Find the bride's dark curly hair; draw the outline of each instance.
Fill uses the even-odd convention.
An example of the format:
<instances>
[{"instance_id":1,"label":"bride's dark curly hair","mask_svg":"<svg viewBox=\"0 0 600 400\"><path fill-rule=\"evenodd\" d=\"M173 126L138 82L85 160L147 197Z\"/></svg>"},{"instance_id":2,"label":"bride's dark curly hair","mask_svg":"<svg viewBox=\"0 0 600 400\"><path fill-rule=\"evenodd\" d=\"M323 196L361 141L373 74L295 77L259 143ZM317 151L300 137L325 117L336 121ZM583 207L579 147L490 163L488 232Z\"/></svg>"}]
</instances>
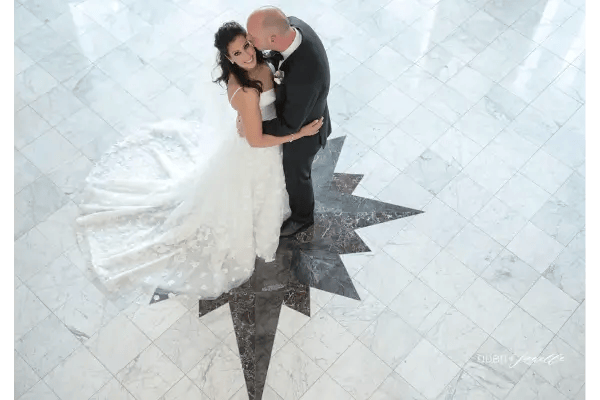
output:
<instances>
[{"instance_id":1,"label":"bride's dark curly hair","mask_svg":"<svg viewBox=\"0 0 600 400\"><path fill-rule=\"evenodd\" d=\"M235 63L231 63L228 57L228 45L239 36L246 37L247 32L238 22L232 21L224 24L219 28L215 35L214 45L218 50L217 63L221 70L221 75L213 82L218 83L224 82L228 85L230 75L233 74L242 87L247 87L257 89L261 94L263 90L262 83L258 80L252 80L249 76L248 71L242 68ZM261 51L256 50L256 60L259 65L265 62Z\"/></svg>"}]
</instances>

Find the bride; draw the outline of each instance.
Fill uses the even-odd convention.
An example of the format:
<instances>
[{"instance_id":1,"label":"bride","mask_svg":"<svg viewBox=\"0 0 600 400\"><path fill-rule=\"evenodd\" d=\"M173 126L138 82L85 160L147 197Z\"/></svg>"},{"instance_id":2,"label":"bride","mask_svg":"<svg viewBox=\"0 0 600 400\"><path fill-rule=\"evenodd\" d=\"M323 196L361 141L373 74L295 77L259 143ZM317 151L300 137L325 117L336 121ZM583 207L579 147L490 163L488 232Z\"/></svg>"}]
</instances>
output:
<instances>
[{"instance_id":1,"label":"bride","mask_svg":"<svg viewBox=\"0 0 600 400\"><path fill-rule=\"evenodd\" d=\"M123 293L160 288L170 292L190 294L206 299L215 298L248 280L254 271L255 256L271 262L278 247L281 223L290 214L282 164L281 143L316 134L322 124L321 119L306 125L298 132L285 137L271 136L262 131L261 121L276 118L273 73L260 52L247 40L245 28L235 22L227 22L216 32L214 45L218 50L218 63L222 73L216 83L226 82L229 102L240 118L244 137L239 136L231 118L216 105L219 99L212 99L206 106L205 118L201 122L167 121L139 129L109 150L87 178L80 207L81 215L77 220L79 240L96 275L111 292Z\"/></svg>"}]
</instances>

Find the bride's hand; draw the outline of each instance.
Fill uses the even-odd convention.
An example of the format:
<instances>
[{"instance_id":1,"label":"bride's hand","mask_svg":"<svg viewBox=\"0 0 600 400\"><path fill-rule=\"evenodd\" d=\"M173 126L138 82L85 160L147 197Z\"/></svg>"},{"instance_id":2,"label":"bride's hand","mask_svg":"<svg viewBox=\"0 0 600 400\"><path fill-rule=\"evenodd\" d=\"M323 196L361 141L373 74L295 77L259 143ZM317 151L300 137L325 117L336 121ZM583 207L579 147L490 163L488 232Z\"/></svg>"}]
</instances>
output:
<instances>
[{"instance_id":1,"label":"bride's hand","mask_svg":"<svg viewBox=\"0 0 600 400\"><path fill-rule=\"evenodd\" d=\"M316 120L308 124L301 128L299 132L301 137L308 136L312 136L318 133L323 124L324 117L321 118Z\"/></svg>"}]
</instances>

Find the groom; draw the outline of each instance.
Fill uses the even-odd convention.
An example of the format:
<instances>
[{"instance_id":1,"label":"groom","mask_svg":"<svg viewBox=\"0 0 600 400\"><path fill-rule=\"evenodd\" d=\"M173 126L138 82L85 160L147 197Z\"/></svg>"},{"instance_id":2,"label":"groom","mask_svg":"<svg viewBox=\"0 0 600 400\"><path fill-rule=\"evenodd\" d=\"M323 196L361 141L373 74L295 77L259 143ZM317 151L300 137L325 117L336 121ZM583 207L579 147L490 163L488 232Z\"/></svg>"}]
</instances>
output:
<instances>
[{"instance_id":1,"label":"groom","mask_svg":"<svg viewBox=\"0 0 600 400\"><path fill-rule=\"evenodd\" d=\"M264 7L253 12L248 18L247 29L249 39L259 51L271 50L271 60L276 70L276 102L277 118L263 122L263 133L277 136L284 136L299 131L302 126L324 116L322 127L317 135L305 137L283 145L283 166L292 215L282 225L281 236L290 236L313 225L315 203L311 175L312 164L317 151L326 145L327 139L332 130L327 103L327 98L330 86L330 71L327 56L322 42L312 28L303 21L295 17L286 17L282 11L274 7Z\"/></svg>"}]
</instances>

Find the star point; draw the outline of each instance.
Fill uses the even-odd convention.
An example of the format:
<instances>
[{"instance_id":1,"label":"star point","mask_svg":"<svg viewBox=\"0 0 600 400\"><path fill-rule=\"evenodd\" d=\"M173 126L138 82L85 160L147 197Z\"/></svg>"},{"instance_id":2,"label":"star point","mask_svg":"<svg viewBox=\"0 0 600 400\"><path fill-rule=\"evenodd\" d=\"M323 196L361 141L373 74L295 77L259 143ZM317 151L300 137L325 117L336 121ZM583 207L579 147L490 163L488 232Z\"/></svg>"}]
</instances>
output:
<instances>
[{"instance_id":1,"label":"star point","mask_svg":"<svg viewBox=\"0 0 600 400\"><path fill-rule=\"evenodd\" d=\"M334 172L345 138L339 137L328 141L328 145L316 155L313 165L313 185L315 189L315 224L305 231L291 237L281 238L274 261L269 263L257 258L254 273L246 283L212 300L199 300L199 313L200 317L226 304L230 306L249 399L261 400L282 304L310 317L310 287L360 301L360 297L339 254L370 252L369 248L354 230L422 213L421 211L352 195L364 175L338 173ZM160 301L165 299L165 295L157 292Z\"/></svg>"}]
</instances>

